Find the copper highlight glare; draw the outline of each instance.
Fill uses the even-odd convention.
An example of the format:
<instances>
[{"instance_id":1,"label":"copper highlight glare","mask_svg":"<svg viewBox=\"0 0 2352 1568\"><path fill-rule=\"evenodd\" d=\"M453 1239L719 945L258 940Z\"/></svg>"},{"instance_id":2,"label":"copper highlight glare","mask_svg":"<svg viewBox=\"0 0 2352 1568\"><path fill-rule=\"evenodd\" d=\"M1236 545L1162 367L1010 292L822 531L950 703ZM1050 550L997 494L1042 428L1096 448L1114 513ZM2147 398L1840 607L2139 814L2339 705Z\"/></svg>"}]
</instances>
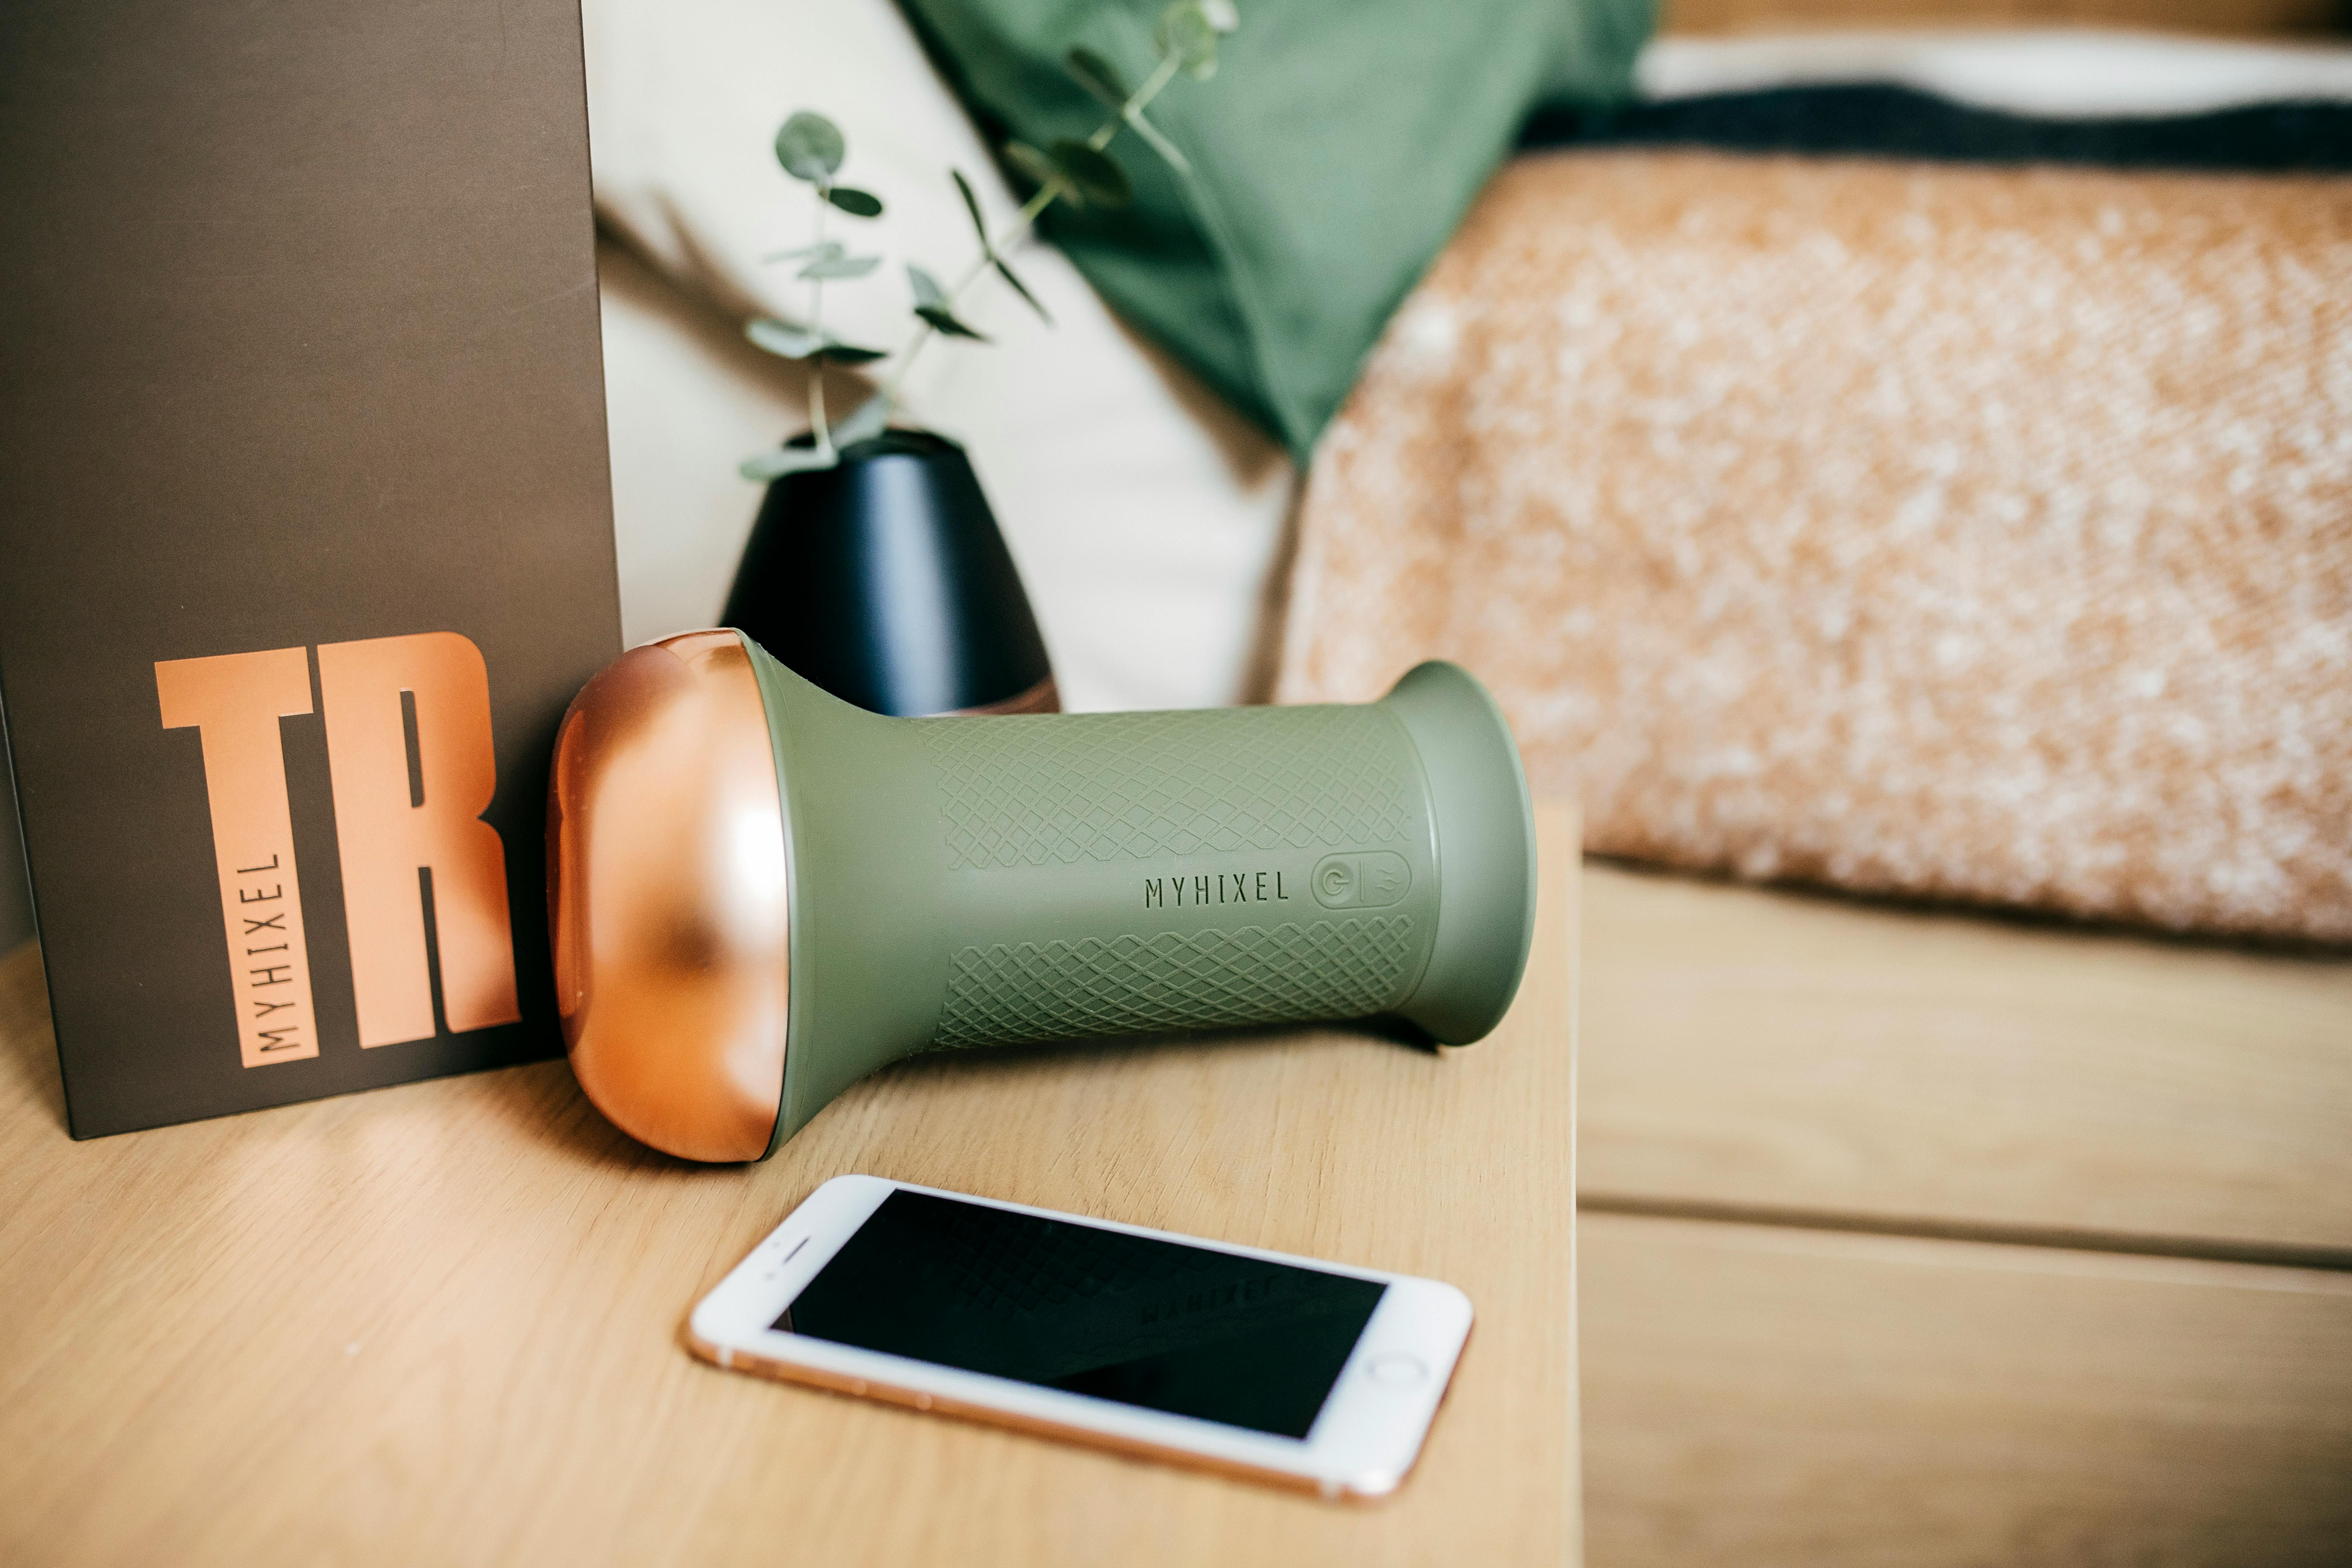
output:
<instances>
[{"instance_id":1,"label":"copper highlight glare","mask_svg":"<svg viewBox=\"0 0 2352 1568\"><path fill-rule=\"evenodd\" d=\"M790 976L786 851L779 783L760 689L742 642L731 630L687 634L634 649L601 672L573 701L559 737L551 784L549 845L551 920L559 1006L572 1066L587 1096L624 1131L688 1160L729 1162L760 1159L774 1133L783 1079Z\"/></svg>"}]
</instances>

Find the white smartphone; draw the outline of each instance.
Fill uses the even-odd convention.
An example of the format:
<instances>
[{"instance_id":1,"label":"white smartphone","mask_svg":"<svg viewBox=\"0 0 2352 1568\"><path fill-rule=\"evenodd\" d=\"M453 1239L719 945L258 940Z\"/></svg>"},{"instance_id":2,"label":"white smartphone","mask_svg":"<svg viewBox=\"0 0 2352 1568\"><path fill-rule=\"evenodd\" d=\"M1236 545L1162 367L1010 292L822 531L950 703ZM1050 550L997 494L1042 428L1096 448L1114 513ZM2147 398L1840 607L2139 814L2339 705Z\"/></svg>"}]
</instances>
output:
<instances>
[{"instance_id":1,"label":"white smartphone","mask_svg":"<svg viewBox=\"0 0 2352 1568\"><path fill-rule=\"evenodd\" d=\"M1472 1324L1472 1304L1459 1289L1437 1281L1354 1268L851 1174L824 1184L692 1310L688 1331L691 1350L719 1365L1339 1496L1374 1498L1393 1490L1415 1460Z\"/></svg>"}]
</instances>

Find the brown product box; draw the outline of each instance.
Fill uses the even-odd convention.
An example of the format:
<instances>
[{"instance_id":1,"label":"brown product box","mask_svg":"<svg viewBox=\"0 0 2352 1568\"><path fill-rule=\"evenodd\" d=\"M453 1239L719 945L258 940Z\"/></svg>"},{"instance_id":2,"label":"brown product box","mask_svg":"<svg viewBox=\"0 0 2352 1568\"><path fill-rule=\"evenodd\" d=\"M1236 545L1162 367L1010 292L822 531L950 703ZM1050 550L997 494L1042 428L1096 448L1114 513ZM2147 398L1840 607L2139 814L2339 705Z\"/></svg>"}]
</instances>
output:
<instances>
[{"instance_id":1,"label":"brown product box","mask_svg":"<svg viewBox=\"0 0 2352 1568\"><path fill-rule=\"evenodd\" d=\"M0 685L73 1135L83 1138L547 1056L561 1049L548 968L542 849L546 764L564 704L619 646L578 12L571 0L14 1L0 13Z\"/></svg>"}]
</instances>

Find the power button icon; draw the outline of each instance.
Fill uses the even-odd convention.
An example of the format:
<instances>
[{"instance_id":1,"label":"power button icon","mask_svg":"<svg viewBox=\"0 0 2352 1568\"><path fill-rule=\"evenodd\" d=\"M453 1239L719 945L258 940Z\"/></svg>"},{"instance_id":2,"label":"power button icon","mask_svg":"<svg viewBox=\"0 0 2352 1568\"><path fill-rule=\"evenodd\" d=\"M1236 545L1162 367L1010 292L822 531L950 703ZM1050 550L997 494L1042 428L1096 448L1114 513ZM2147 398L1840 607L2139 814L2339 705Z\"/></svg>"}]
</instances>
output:
<instances>
[{"instance_id":1,"label":"power button icon","mask_svg":"<svg viewBox=\"0 0 2352 1568\"><path fill-rule=\"evenodd\" d=\"M1331 855L1319 861L1310 876L1310 886L1318 903L1331 909L1387 907L1402 900L1411 885L1410 867L1402 856L1383 850Z\"/></svg>"}]
</instances>

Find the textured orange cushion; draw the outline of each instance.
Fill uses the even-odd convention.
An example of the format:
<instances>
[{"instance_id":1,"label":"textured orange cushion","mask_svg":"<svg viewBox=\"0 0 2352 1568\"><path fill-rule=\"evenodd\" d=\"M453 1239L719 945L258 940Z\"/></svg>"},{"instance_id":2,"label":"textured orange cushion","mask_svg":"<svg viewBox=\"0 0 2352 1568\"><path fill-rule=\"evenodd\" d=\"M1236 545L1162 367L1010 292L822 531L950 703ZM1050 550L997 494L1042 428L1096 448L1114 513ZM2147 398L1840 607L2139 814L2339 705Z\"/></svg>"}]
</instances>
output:
<instances>
[{"instance_id":1,"label":"textured orange cushion","mask_svg":"<svg viewBox=\"0 0 2352 1568\"><path fill-rule=\"evenodd\" d=\"M1423 656L1455 658L1488 679L1512 717L1538 784L1581 795L1591 849L1690 866L2209 930L2352 941L2352 181L1957 167L1673 153L1579 153L1526 158L1504 171L1388 334L1318 458L1306 499L1279 699L1364 699Z\"/></svg>"}]
</instances>

